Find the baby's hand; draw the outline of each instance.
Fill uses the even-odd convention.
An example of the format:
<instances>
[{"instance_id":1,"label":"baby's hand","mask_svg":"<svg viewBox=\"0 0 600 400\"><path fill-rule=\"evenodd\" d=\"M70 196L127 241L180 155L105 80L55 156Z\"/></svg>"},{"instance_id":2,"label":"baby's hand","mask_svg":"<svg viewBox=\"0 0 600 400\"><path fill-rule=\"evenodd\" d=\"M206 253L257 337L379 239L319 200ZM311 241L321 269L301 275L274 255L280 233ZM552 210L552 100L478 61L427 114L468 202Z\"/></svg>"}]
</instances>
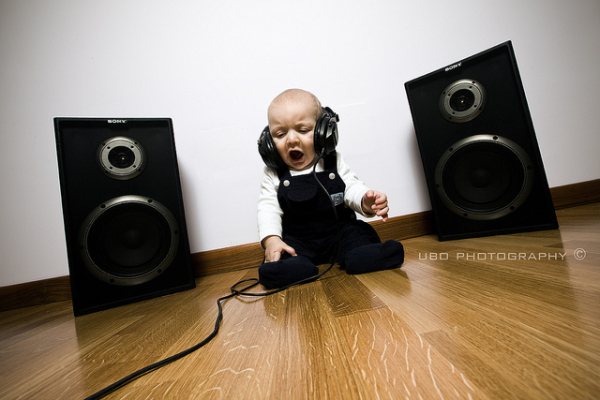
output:
<instances>
[{"instance_id":1,"label":"baby's hand","mask_svg":"<svg viewBox=\"0 0 600 400\"><path fill-rule=\"evenodd\" d=\"M371 190L369 190L364 196L362 200L362 207L364 212L368 214L372 214L374 213L378 216L382 218L383 222L386 222L388 218L389 206L388 208L387 196L383 193Z\"/></svg>"},{"instance_id":2,"label":"baby's hand","mask_svg":"<svg viewBox=\"0 0 600 400\"><path fill-rule=\"evenodd\" d=\"M269 236L263 240L263 246L265 249L265 262L274 262L280 260L282 253L285 252L292 256L296 256L295 250L290 246L285 243L279 236Z\"/></svg>"}]
</instances>

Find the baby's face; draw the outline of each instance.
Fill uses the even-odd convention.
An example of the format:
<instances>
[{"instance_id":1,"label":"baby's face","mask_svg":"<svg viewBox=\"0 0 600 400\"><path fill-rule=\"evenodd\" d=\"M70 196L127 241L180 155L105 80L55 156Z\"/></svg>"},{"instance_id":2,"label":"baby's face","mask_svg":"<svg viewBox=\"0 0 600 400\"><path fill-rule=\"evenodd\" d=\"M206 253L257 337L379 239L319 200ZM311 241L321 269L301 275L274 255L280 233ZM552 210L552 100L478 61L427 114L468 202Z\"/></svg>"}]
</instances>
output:
<instances>
[{"instance_id":1,"label":"baby's face","mask_svg":"<svg viewBox=\"0 0 600 400\"><path fill-rule=\"evenodd\" d=\"M299 171L307 168L311 166L315 158L314 137L314 132L316 121L317 110L313 102L309 101L287 101L271 105L268 116L269 128L275 145L283 161L293 170Z\"/></svg>"}]
</instances>

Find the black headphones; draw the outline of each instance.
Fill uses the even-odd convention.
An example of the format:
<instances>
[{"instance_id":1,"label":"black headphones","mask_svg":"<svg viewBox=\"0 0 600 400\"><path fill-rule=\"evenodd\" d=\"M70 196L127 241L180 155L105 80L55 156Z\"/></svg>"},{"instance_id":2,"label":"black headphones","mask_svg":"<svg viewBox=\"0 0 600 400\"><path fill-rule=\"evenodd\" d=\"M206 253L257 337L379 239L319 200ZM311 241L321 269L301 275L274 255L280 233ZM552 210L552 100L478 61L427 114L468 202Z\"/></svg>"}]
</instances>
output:
<instances>
[{"instance_id":1,"label":"black headphones","mask_svg":"<svg viewBox=\"0 0 600 400\"><path fill-rule=\"evenodd\" d=\"M334 151L338 141L338 132L337 123L340 117L328 107L322 107L322 114L317 121L314 130L314 145L317 156L320 156L322 152L326 155ZM286 168L287 166L282 159L277 150L273 141L268 125L262 131L258 140L258 150L265 164L269 167L275 169Z\"/></svg>"}]
</instances>

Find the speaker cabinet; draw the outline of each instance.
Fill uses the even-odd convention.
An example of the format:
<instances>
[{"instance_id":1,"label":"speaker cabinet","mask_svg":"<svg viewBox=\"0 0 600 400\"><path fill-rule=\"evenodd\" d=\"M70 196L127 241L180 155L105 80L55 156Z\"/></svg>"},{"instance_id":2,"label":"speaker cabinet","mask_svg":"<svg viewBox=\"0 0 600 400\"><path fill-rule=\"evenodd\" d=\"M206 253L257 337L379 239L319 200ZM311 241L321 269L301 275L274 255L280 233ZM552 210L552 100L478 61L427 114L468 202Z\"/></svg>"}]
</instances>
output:
<instances>
[{"instance_id":1,"label":"speaker cabinet","mask_svg":"<svg viewBox=\"0 0 600 400\"><path fill-rule=\"evenodd\" d=\"M165 118L134 119L54 118L55 131L74 315L82 315L117 306L195 287L194 275L190 260L190 254L175 146L171 119Z\"/></svg>"},{"instance_id":2,"label":"speaker cabinet","mask_svg":"<svg viewBox=\"0 0 600 400\"><path fill-rule=\"evenodd\" d=\"M512 43L508 41L485 51L405 83L439 240L448 240L547 229L554 229L558 226L543 164L517 65Z\"/></svg>"}]
</instances>

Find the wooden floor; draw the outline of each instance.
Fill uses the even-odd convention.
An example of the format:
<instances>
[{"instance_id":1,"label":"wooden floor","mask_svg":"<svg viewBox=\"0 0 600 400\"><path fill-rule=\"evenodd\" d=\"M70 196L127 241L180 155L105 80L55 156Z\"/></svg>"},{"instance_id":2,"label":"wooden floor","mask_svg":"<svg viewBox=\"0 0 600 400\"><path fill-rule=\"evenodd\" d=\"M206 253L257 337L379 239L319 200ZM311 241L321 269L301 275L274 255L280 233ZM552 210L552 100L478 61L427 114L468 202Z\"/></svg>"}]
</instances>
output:
<instances>
[{"instance_id":1,"label":"wooden floor","mask_svg":"<svg viewBox=\"0 0 600 400\"><path fill-rule=\"evenodd\" d=\"M234 298L224 302L224 319L220 333L210 344L185 358L142 377L106 396L112 399L444 399L600 399L600 203L557 211L561 229L439 243L433 235L403 241L407 257L402 269L350 277L336 267L320 280L263 299ZM217 298L229 293L229 287L241 279L258 276L255 269L200 278L193 290L75 318L68 301L0 313L0 399L82 399L136 370L200 342L214 328Z\"/></svg>"}]
</instances>

